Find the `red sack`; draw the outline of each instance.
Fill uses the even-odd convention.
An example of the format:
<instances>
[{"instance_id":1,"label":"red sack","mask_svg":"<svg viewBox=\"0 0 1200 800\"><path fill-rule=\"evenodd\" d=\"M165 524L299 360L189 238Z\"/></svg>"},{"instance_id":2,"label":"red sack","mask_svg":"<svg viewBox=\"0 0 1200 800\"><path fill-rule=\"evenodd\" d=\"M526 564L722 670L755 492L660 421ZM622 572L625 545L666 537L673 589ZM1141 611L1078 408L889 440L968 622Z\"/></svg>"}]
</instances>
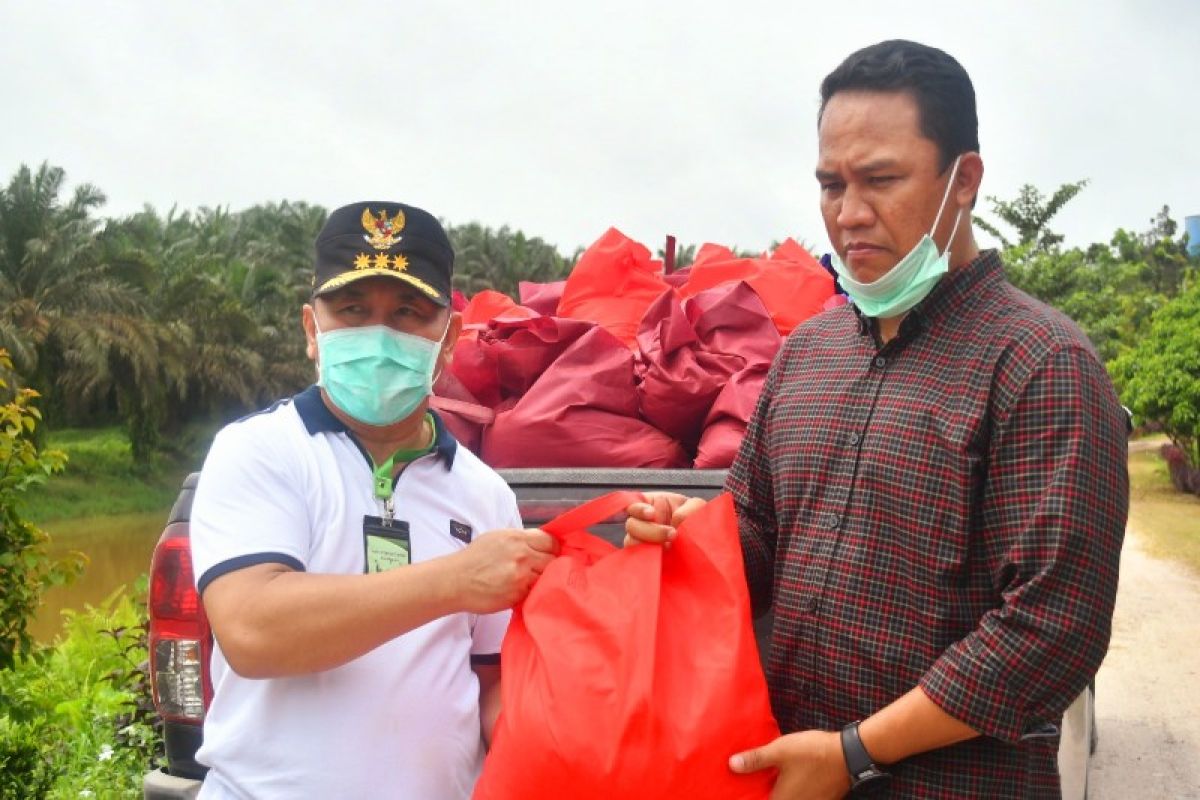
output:
<instances>
[{"instance_id":1,"label":"red sack","mask_svg":"<svg viewBox=\"0 0 1200 800\"><path fill-rule=\"evenodd\" d=\"M558 314L558 306L567 282L563 280L547 283L540 283L520 281L518 287L519 298L522 305L547 316L554 316Z\"/></svg>"},{"instance_id":2,"label":"red sack","mask_svg":"<svg viewBox=\"0 0 1200 800\"><path fill-rule=\"evenodd\" d=\"M586 532L586 527L616 515L642 495L622 491L594 500L542 526L560 541L562 555L549 565L523 603L516 608L501 649L502 709L474 799L485 800L767 800L775 777L771 772L737 775L727 767L729 755L768 743L780 734L772 715L752 627L735 511L729 495L716 498L682 524L671 548L643 545L620 550Z\"/></svg>"},{"instance_id":3,"label":"red sack","mask_svg":"<svg viewBox=\"0 0 1200 800\"><path fill-rule=\"evenodd\" d=\"M434 393L429 402L430 407L436 410L451 433L457 440L478 456L481 451L482 430L495 419L495 411L478 403L478 401L450 371L443 371L434 384Z\"/></svg>"},{"instance_id":4,"label":"red sack","mask_svg":"<svg viewBox=\"0 0 1200 800\"><path fill-rule=\"evenodd\" d=\"M740 447L762 391L769 369L769 364L756 364L738 373L726 384L713 404L706 420L694 463L695 469L721 469L730 467Z\"/></svg>"},{"instance_id":5,"label":"red sack","mask_svg":"<svg viewBox=\"0 0 1200 800\"><path fill-rule=\"evenodd\" d=\"M663 278L661 262L652 260L650 252L645 246L628 238L614 228L610 228L602 237L582 254L568 278L558 308L559 316L597 322L630 347L634 345L639 324L647 309L668 287Z\"/></svg>"},{"instance_id":6,"label":"red sack","mask_svg":"<svg viewBox=\"0 0 1200 800\"><path fill-rule=\"evenodd\" d=\"M688 281L681 291L686 296L692 296L723 283L742 280L750 284L762 299L781 334L786 335L802 322L823 310L823 304L834 292L833 278L808 251L789 238L778 247L770 257L738 258L726 248L714 245L703 245L691 267Z\"/></svg>"},{"instance_id":7,"label":"red sack","mask_svg":"<svg viewBox=\"0 0 1200 800\"><path fill-rule=\"evenodd\" d=\"M484 405L497 410L505 401L519 399L544 371L572 342L596 326L583 321L541 316L523 317L519 312L528 310L514 304L515 315L496 318L484 325L475 324L465 330L456 345L449 371Z\"/></svg>"},{"instance_id":8,"label":"red sack","mask_svg":"<svg viewBox=\"0 0 1200 800\"><path fill-rule=\"evenodd\" d=\"M742 281L722 285L702 293L682 304L673 290L661 296L647 312L637 338L641 357L639 390L642 416L694 452L701 435L703 423L714 401L733 375L752 365L770 363L782 341L764 305L753 289Z\"/></svg>"},{"instance_id":9,"label":"red sack","mask_svg":"<svg viewBox=\"0 0 1200 800\"><path fill-rule=\"evenodd\" d=\"M495 422L485 431L482 444L483 458L492 467L688 467L691 461L679 443L638 417L638 397L634 382L634 354L603 327L588 326L588 330L553 360L511 409L498 413ZM538 321L552 318L522 321L535 331ZM586 323L556 320L578 326Z\"/></svg>"},{"instance_id":10,"label":"red sack","mask_svg":"<svg viewBox=\"0 0 1200 800\"><path fill-rule=\"evenodd\" d=\"M473 296L462 312L463 326L472 326L485 325L494 319L528 318L537 316L538 312L518 304L505 294L492 290L483 290Z\"/></svg>"}]
</instances>

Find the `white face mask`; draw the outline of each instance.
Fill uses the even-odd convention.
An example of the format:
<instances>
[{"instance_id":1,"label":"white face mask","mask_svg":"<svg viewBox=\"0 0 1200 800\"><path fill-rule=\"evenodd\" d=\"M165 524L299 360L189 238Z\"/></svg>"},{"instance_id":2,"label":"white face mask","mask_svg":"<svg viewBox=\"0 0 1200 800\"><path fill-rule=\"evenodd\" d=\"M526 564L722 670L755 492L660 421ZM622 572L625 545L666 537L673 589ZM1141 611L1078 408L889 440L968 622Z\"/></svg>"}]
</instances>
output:
<instances>
[{"instance_id":1,"label":"white face mask","mask_svg":"<svg viewBox=\"0 0 1200 800\"><path fill-rule=\"evenodd\" d=\"M864 315L876 318L890 318L900 316L921 302L949 270L948 256L950 243L954 240L962 215L961 208L956 213L955 222L945 250L940 253L932 237L937 229L946 206L962 155L954 162L944 195L932 228L907 255L885 274L875 281L866 284L857 281L835 252L830 259L839 277L839 283Z\"/></svg>"}]
</instances>

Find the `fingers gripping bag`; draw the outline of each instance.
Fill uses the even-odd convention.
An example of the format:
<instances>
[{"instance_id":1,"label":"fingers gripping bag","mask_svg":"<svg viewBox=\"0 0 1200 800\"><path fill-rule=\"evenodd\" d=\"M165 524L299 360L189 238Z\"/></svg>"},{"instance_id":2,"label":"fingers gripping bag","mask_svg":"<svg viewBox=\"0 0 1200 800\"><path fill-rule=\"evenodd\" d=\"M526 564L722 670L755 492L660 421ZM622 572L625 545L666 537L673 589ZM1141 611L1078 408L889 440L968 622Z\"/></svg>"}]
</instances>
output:
<instances>
[{"instance_id":1,"label":"fingers gripping bag","mask_svg":"<svg viewBox=\"0 0 1200 800\"><path fill-rule=\"evenodd\" d=\"M484 800L768 800L775 775L769 772L737 776L726 765L732 754L770 742L780 734L771 712L754 636L732 498L722 494L686 520L670 548L641 544L618 550L585 529L619 513L642 495L621 491L598 498L559 517L542 527L561 542L561 556L550 564L523 603L516 608L502 647L502 709L474 799Z\"/></svg>"}]
</instances>

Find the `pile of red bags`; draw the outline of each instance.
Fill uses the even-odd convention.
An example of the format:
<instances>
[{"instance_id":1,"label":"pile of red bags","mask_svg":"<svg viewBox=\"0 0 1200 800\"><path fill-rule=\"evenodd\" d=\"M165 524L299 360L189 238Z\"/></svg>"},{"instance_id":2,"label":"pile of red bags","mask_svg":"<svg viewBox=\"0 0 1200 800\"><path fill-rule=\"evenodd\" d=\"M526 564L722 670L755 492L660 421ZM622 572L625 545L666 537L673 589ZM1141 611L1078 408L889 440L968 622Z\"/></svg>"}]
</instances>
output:
<instances>
[{"instance_id":1,"label":"pile of red bags","mask_svg":"<svg viewBox=\"0 0 1200 800\"><path fill-rule=\"evenodd\" d=\"M456 437L493 467L728 467L733 459L783 336L827 305L834 293L832 276L802 247L791 240L759 258L739 258L726 248L705 244L690 267L667 277L648 249L612 228L582 255L566 282L520 285L521 305L501 293L484 291L469 299L455 297L465 325L449 369L437 380L433 402Z\"/></svg>"}]
</instances>

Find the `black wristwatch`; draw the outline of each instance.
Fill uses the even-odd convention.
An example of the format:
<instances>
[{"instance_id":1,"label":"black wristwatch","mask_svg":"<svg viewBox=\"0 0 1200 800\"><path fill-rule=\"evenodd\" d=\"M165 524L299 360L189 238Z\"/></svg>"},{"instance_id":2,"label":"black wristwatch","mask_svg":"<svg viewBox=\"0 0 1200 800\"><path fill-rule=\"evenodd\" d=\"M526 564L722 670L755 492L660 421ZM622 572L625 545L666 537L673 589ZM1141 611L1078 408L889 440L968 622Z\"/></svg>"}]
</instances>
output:
<instances>
[{"instance_id":1,"label":"black wristwatch","mask_svg":"<svg viewBox=\"0 0 1200 800\"><path fill-rule=\"evenodd\" d=\"M892 775L876 765L862 743L858 730L860 722L856 721L845 726L841 732L841 741L844 759L851 778L851 792L855 793L888 783Z\"/></svg>"}]
</instances>

